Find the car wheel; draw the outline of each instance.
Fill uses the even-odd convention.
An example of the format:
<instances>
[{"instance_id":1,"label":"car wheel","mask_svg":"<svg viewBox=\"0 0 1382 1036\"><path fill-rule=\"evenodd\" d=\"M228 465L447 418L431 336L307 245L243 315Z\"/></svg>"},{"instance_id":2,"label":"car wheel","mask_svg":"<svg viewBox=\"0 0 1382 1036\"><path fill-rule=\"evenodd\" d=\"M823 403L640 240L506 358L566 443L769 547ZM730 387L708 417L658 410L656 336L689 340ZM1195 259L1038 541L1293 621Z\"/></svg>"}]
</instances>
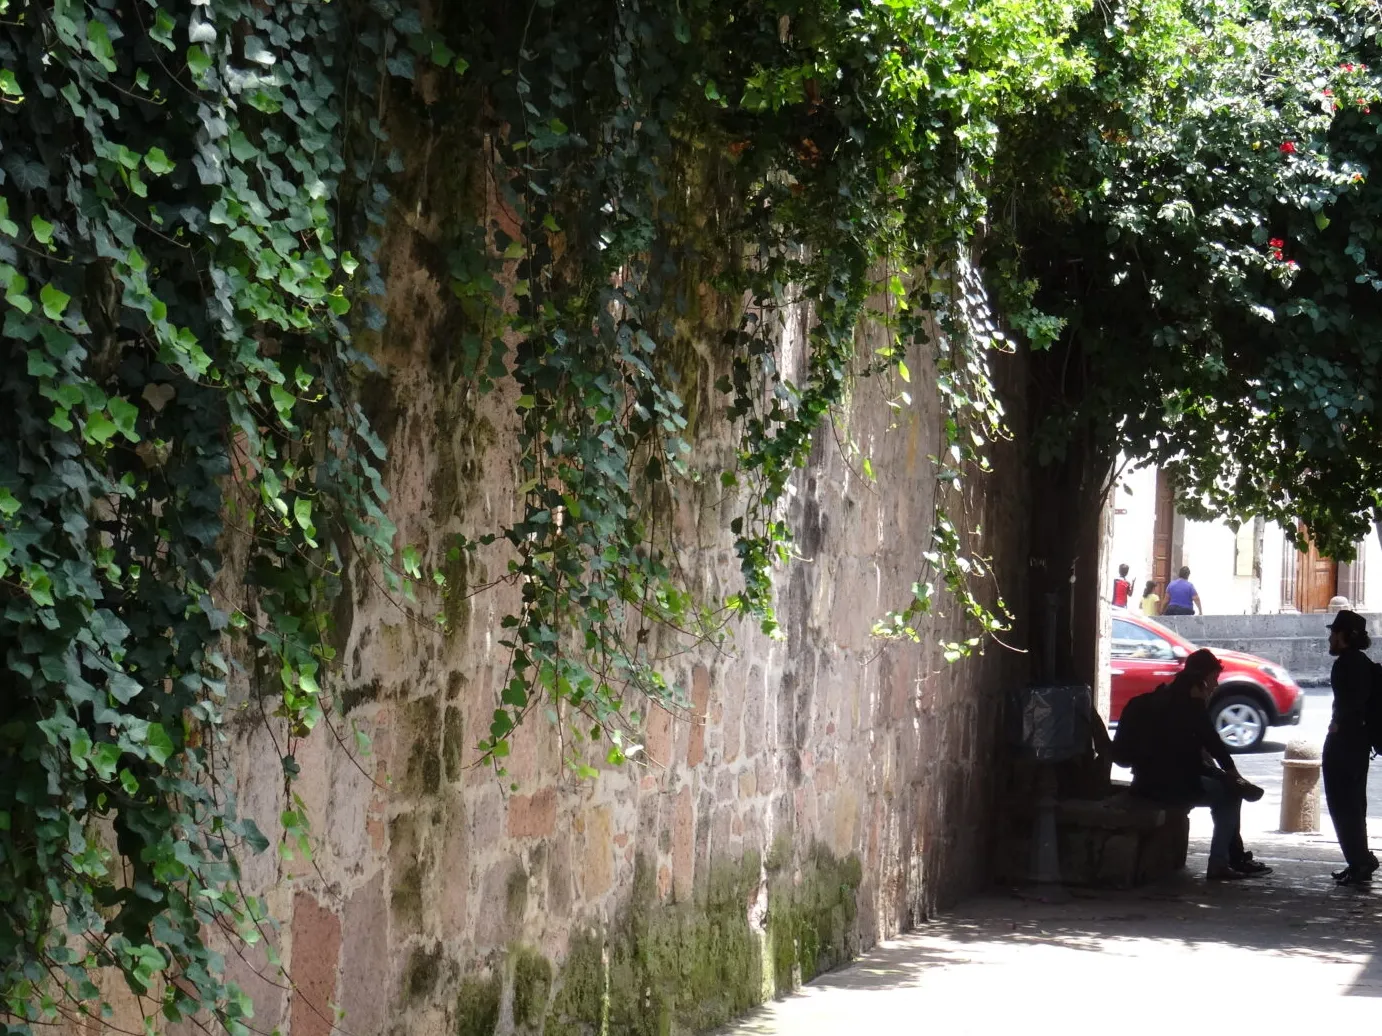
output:
<instances>
[{"instance_id":1,"label":"car wheel","mask_svg":"<svg viewBox=\"0 0 1382 1036\"><path fill-rule=\"evenodd\" d=\"M1249 752L1257 748L1265 738L1269 725L1269 718L1264 708L1251 696L1239 694L1229 694L1212 706L1212 720L1215 731L1231 752L1238 753Z\"/></svg>"}]
</instances>

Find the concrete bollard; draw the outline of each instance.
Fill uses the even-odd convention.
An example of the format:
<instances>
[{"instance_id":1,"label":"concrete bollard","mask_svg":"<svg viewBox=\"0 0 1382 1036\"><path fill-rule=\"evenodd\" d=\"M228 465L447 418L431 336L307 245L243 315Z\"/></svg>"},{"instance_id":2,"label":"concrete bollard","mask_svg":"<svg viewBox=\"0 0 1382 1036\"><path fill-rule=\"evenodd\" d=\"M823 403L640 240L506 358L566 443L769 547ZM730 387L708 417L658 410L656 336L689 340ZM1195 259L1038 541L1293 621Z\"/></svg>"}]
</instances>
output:
<instances>
[{"instance_id":1,"label":"concrete bollard","mask_svg":"<svg viewBox=\"0 0 1382 1036\"><path fill-rule=\"evenodd\" d=\"M1304 741L1292 741L1286 748L1283 761L1282 793L1280 815L1280 831L1284 833L1319 832L1321 811L1321 754L1319 749Z\"/></svg>"}]
</instances>

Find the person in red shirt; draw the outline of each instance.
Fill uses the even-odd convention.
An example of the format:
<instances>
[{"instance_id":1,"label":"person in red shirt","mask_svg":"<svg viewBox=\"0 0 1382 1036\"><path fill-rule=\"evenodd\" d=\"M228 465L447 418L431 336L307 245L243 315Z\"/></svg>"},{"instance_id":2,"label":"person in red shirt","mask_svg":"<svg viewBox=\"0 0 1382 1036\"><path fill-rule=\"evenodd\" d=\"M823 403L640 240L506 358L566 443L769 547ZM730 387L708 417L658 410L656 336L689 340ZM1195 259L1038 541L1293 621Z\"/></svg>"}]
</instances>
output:
<instances>
[{"instance_id":1,"label":"person in red shirt","mask_svg":"<svg viewBox=\"0 0 1382 1036\"><path fill-rule=\"evenodd\" d=\"M1119 577L1114 582L1112 603L1114 607L1126 608L1128 603L1133 586L1132 581L1128 578L1129 570L1129 565L1122 563L1119 567Z\"/></svg>"}]
</instances>

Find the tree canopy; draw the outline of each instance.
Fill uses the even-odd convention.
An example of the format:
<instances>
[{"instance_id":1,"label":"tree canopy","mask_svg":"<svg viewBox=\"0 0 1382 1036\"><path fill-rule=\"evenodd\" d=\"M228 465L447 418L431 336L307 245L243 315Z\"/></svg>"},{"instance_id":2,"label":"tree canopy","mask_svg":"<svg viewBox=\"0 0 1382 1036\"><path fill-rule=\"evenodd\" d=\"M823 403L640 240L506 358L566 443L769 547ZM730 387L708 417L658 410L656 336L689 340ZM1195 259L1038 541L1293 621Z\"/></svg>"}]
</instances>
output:
<instances>
[{"instance_id":1,"label":"tree canopy","mask_svg":"<svg viewBox=\"0 0 1382 1036\"><path fill-rule=\"evenodd\" d=\"M1062 381L1044 386L1049 405L1040 443L1049 456L1073 435L1088 435L1106 451L1163 464L1181 487L1181 508L1194 514L1276 519L1293 532L1301 519L1322 547L1346 557L1378 516L1382 453L1377 414L1382 335L1378 246L1379 187L1372 175L1380 133L1375 9L1365 4L1240 3L1168 4L1150 0L1087 11L1075 38L1092 65L1089 78L1068 85L1034 117L1005 127L1006 162L994 196L995 229L987 255L995 270L1032 289L1033 313L1014 315L1033 330L1032 346L1058 354Z\"/></svg>"}]
</instances>

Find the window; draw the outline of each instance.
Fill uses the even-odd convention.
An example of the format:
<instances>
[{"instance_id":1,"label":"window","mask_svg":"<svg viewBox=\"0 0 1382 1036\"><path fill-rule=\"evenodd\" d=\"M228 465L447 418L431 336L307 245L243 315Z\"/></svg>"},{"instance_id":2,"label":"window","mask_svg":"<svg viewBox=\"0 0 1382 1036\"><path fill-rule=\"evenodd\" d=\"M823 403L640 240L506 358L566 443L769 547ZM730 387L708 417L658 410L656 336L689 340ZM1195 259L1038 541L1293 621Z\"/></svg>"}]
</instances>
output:
<instances>
[{"instance_id":1,"label":"window","mask_svg":"<svg viewBox=\"0 0 1382 1036\"><path fill-rule=\"evenodd\" d=\"M1114 619L1112 632L1111 657L1124 659L1173 660L1175 656L1171 645L1164 639L1153 632L1126 620Z\"/></svg>"}]
</instances>

